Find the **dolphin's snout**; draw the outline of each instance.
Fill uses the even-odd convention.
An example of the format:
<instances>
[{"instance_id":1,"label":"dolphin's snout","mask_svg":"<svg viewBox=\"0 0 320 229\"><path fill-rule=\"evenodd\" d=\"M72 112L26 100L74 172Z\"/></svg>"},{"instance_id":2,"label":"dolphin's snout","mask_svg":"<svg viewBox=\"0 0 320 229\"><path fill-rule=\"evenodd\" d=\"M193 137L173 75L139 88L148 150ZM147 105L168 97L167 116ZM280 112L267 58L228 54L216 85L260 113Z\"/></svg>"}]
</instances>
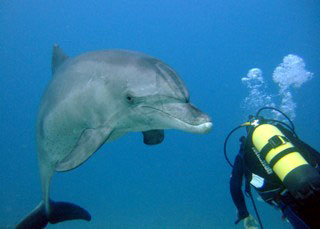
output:
<instances>
[{"instance_id":1,"label":"dolphin's snout","mask_svg":"<svg viewBox=\"0 0 320 229\"><path fill-rule=\"evenodd\" d=\"M205 123L210 123L212 122L210 117L206 114L196 108L197 110L197 114L195 115L194 116L197 121L196 122L200 123L198 124Z\"/></svg>"},{"instance_id":2,"label":"dolphin's snout","mask_svg":"<svg viewBox=\"0 0 320 229\"><path fill-rule=\"evenodd\" d=\"M190 119L194 119L193 121L195 125L199 124L210 123L212 122L210 117L205 113L200 110L192 104L190 102L188 105L187 103L187 108L189 115L187 117Z\"/></svg>"},{"instance_id":3,"label":"dolphin's snout","mask_svg":"<svg viewBox=\"0 0 320 229\"><path fill-rule=\"evenodd\" d=\"M175 128L194 133L205 134L203 133L208 133L212 128L212 122L210 117L206 114L201 111L196 107L190 103L169 103L171 104L167 104L162 107L164 112L165 113L169 114L169 117L174 117L175 119L180 121L176 122L171 123L173 124L172 128Z\"/></svg>"},{"instance_id":4,"label":"dolphin's snout","mask_svg":"<svg viewBox=\"0 0 320 229\"><path fill-rule=\"evenodd\" d=\"M211 121L210 122L206 122L198 126L199 133L205 134L210 132L212 128L213 124Z\"/></svg>"},{"instance_id":5,"label":"dolphin's snout","mask_svg":"<svg viewBox=\"0 0 320 229\"><path fill-rule=\"evenodd\" d=\"M196 133L201 133L205 134L211 131L213 124L211 118L206 114L202 112L198 109L192 105L191 105L194 110L195 110L193 115L195 119L195 125L197 129Z\"/></svg>"}]
</instances>

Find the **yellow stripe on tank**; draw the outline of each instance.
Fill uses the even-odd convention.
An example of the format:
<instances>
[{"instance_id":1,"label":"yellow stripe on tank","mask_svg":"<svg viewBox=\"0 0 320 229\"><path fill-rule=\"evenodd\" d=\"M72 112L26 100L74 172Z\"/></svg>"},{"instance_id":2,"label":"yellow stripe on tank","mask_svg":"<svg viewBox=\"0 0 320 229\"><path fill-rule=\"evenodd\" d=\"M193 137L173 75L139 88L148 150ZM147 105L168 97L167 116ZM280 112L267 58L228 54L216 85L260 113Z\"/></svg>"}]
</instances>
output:
<instances>
[{"instance_id":1,"label":"yellow stripe on tank","mask_svg":"<svg viewBox=\"0 0 320 229\"><path fill-rule=\"evenodd\" d=\"M282 158L274 165L273 169L276 174L277 174L281 181L283 181L287 175L289 173L294 169L302 165L308 164L302 156L297 152L294 152L287 155Z\"/></svg>"}]
</instances>

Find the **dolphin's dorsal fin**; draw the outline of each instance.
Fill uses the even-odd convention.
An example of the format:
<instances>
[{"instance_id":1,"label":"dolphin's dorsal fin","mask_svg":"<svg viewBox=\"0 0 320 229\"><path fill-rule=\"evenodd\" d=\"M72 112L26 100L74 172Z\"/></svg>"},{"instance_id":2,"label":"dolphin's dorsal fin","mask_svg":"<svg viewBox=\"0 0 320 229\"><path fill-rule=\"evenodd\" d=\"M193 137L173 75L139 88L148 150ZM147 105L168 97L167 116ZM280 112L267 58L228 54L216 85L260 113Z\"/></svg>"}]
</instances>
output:
<instances>
[{"instance_id":1,"label":"dolphin's dorsal fin","mask_svg":"<svg viewBox=\"0 0 320 229\"><path fill-rule=\"evenodd\" d=\"M52 59L52 67L51 65L52 70L52 74L54 74L56 70L68 57L59 46L58 44L54 44L53 48Z\"/></svg>"}]
</instances>

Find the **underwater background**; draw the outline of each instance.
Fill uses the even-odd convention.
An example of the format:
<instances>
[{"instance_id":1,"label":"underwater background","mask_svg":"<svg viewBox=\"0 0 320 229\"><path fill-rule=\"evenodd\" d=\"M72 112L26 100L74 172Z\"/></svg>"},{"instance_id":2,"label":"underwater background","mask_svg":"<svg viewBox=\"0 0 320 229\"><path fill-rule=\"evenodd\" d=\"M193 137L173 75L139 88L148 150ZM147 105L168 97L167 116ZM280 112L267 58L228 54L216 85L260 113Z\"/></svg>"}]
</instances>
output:
<instances>
[{"instance_id":1,"label":"underwater background","mask_svg":"<svg viewBox=\"0 0 320 229\"><path fill-rule=\"evenodd\" d=\"M208 135L197 135L167 129L164 143L152 147L144 145L141 133L131 133L114 142L105 145L80 167L67 173L59 173L54 176L51 188L51 199L59 201L68 201L82 206L92 214L92 222L70 221L50 226L46 228L242 228L242 223L234 227L236 212L229 193L229 181L231 170L224 157L223 144L226 136L233 128L246 121L246 117L264 105L273 105L288 112L294 120L298 136L320 151L320 106L319 102L320 88L320 5L318 1L278 0L138 0L89 1L77 0L0 0L0 208L0 228L10 228L35 207L41 199L40 182L37 161L35 134L35 124L38 106L42 95L51 77L51 57L53 44L57 42L67 55L74 56L87 51L102 49L129 49L143 52L163 60L177 71L189 90L192 103L211 116L214 128ZM255 194L256 202L264 228L291 228L289 224L281 220L281 213L257 199ZM228 154L232 162L238 150L239 144L238 138L244 131L240 130L228 140ZM247 73L254 68L259 68L258 76ZM254 215L250 199L246 198L249 211ZM283 74L275 75L278 66ZM295 55L283 61L288 54Z\"/></svg>"}]
</instances>

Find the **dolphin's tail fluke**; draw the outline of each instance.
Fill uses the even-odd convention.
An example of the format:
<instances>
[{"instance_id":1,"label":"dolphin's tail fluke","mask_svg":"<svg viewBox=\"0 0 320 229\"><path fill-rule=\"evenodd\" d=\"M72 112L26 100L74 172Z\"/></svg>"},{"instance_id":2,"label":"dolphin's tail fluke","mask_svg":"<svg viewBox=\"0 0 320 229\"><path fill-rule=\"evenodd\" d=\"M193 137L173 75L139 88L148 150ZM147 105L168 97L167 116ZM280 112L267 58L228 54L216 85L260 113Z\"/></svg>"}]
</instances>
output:
<instances>
[{"instance_id":1,"label":"dolphin's tail fluke","mask_svg":"<svg viewBox=\"0 0 320 229\"><path fill-rule=\"evenodd\" d=\"M58 202L50 201L50 213L48 216L45 209L45 206L42 201L34 210L19 223L16 225L16 229L38 229L45 228L48 223L52 223L53 224L68 220L73 220L80 219L90 221L91 217L89 213L84 209L74 204L66 202Z\"/></svg>"}]
</instances>

